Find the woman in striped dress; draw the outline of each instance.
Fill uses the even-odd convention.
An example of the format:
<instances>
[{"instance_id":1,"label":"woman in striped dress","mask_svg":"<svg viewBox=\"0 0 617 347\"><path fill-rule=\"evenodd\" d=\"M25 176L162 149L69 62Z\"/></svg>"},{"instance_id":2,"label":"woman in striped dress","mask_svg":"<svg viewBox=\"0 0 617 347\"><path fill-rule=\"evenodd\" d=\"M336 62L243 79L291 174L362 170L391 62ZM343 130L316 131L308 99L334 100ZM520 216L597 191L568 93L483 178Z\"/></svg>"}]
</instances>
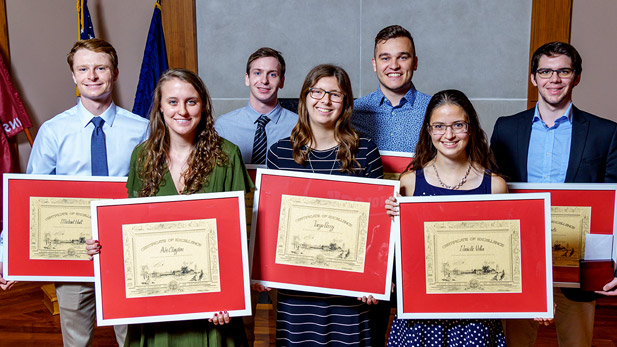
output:
<instances>
[{"instance_id":1,"label":"woman in striped dress","mask_svg":"<svg viewBox=\"0 0 617 347\"><path fill-rule=\"evenodd\" d=\"M298 109L299 119L290 137L280 140L271 147L267 156L267 167L271 169L291 170L312 173L378 178L382 178L383 174L381 161L377 147L372 140L358 136L350 123L353 107L353 95L350 81L346 72L338 66L325 64L316 66L308 73L301 90ZM371 338L369 326L369 305L378 302L370 296L357 298L284 290L279 290L278 294L276 339L279 346L371 346ZM257 285L258 289L264 290L263 286Z\"/></svg>"}]
</instances>

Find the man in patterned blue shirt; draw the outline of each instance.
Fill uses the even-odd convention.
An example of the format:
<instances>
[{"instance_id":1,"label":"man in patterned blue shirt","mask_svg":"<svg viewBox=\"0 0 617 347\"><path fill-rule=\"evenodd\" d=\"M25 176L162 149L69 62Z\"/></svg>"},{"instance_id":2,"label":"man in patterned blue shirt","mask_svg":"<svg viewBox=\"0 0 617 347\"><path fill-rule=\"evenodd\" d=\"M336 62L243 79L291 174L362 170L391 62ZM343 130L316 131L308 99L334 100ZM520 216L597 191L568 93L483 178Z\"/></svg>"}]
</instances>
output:
<instances>
[{"instance_id":1,"label":"man in patterned blue shirt","mask_svg":"<svg viewBox=\"0 0 617 347\"><path fill-rule=\"evenodd\" d=\"M373 139L381 151L414 152L421 129L424 116L430 97L416 90L412 82L413 72L417 69L418 59L415 53L415 46L411 34L404 28L398 25L392 25L381 30L375 38L374 53L372 60L373 68L377 75L379 82L378 90L355 101L352 121L357 130Z\"/></svg>"}]
</instances>

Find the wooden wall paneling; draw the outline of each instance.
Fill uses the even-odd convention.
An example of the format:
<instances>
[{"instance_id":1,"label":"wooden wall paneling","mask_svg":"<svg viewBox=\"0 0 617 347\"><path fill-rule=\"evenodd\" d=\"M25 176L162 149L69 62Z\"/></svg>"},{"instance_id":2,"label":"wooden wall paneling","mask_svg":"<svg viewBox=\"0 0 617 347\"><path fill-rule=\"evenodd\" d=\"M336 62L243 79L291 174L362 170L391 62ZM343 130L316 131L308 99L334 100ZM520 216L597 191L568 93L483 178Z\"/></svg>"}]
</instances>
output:
<instances>
[{"instance_id":1,"label":"wooden wall paneling","mask_svg":"<svg viewBox=\"0 0 617 347\"><path fill-rule=\"evenodd\" d=\"M170 68L185 68L198 73L197 60L196 26L195 11L195 0L161 0L162 24L165 37L168 60Z\"/></svg>"},{"instance_id":2,"label":"wooden wall paneling","mask_svg":"<svg viewBox=\"0 0 617 347\"><path fill-rule=\"evenodd\" d=\"M572 0L533 0L532 5L532 9L529 62L530 61L534 51L542 45L546 43L555 41L570 42L572 10ZM534 107L538 98L537 89L529 80L528 85L528 108Z\"/></svg>"},{"instance_id":3,"label":"wooden wall paneling","mask_svg":"<svg viewBox=\"0 0 617 347\"><path fill-rule=\"evenodd\" d=\"M5 0L0 0L0 51L4 59L6 66L9 67L10 65L10 56L9 45L8 28L6 10L6 4Z\"/></svg>"}]
</instances>

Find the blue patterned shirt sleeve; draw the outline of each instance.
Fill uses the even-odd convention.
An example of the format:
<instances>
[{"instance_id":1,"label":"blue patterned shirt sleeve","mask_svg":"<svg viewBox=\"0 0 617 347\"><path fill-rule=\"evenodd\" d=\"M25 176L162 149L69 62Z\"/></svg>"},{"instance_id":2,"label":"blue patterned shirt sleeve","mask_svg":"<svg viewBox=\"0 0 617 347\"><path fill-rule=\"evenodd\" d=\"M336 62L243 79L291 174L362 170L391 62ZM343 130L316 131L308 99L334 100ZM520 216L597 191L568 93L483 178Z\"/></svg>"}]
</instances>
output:
<instances>
[{"instance_id":1,"label":"blue patterned shirt sleeve","mask_svg":"<svg viewBox=\"0 0 617 347\"><path fill-rule=\"evenodd\" d=\"M431 96L418 92L413 85L397 106L392 106L380 89L359 99L355 100L352 122L358 132L372 139L381 151L414 152L417 144L427 106Z\"/></svg>"}]
</instances>

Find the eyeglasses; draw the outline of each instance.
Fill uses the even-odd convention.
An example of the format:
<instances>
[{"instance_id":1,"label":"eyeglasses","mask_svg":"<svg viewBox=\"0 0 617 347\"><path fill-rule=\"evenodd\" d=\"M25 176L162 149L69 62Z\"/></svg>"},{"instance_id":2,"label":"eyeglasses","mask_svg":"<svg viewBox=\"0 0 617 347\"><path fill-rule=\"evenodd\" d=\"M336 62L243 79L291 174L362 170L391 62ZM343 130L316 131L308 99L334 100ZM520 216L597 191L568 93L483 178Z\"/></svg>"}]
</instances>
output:
<instances>
[{"instance_id":1,"label":"eyeglasses","mask_svg":"<svg viewBox=\"0 0 617 347\"><path fill-rule=\"evenodd\" d=\"M468 131L468 122L455 122L451 124L439 123L434 123L428 126L429 132L433 135L442 135L446 133L449 126L454 134L464 133Z\"/></svg>"},{"instance_id":2,"label":"eyeglasses","mask_svg":"<svg viewBox=\"0 0 617 347\"><path fill-rule=\"evenodd\" d=\"M555 72L557 73L560 78L570 78L574 75L574 70L570 68L555 69L542 68L544 69L538 69L536 72L539 77L543 79L548 79L552 77Z\"/></svg>"},{"instance_id":3,"label":"eyeglasses","mask_svg":"<svg viewBox=\"0 0 617 347\"><path fill-rule=\"evenodd\" d=\"M341 92L333 91L326 91L322 89L318 88L310 88L309 90L309 94L313 99L317 100L321 100L327 94L329 94L330 101L337 103L341 103L343 101L345 94Z\"/></svg>"}]
</instances>

